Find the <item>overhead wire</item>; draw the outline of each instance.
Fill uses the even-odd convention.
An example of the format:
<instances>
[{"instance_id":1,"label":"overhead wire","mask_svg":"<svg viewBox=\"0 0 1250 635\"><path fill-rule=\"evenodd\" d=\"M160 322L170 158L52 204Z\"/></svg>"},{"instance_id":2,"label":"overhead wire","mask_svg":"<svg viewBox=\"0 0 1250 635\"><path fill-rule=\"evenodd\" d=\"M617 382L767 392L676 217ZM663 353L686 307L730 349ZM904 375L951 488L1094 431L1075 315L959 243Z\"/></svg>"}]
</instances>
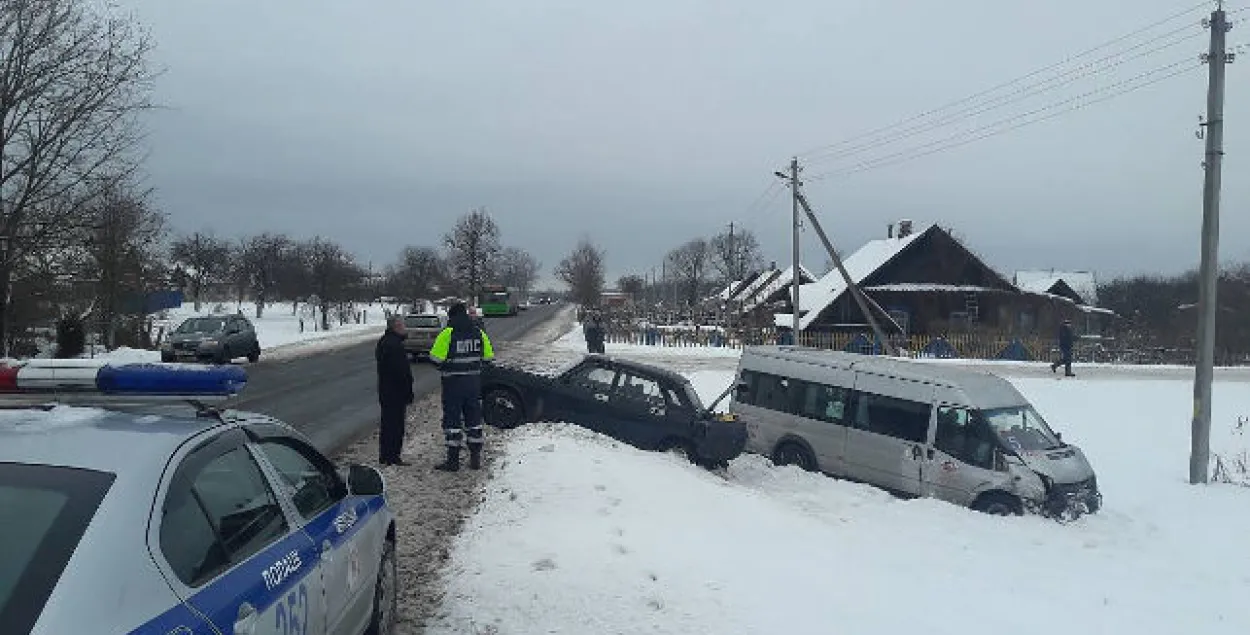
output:
<instances>
[{"instance_id":1,"label":"overhead wire","mask_svg":"<svg viewBox=\"0 0 1250 635\"><path fill-rule=\"evenodd\" d=\"M1062 116L1168 80L1201 68L1203 64L1187 59L1146 72L1131 79L1107 86L1095 91L1014 117L1006 119L951 137L865 162L843 169L820 174L804 179L809 182L844 178L863 172L892 166L953 149ZM1181 66L1186 62L1189 64L1148 81L1144 81L1089 101L1039 117L1028 119L1002 129L993 129L1010 121L1042 113L1091 95ZM976 135L965 139L959 139L969 135Z\"/></svg>"},{"instance_id":2,"label":"overhead wire","mask_svg":"<svg viewBox=\"0 0 1250 635\"><path fill-rule=\"evenodd\" d=\"M1066 58L1058 62L1036 70L1011 80L886 126L855 135L838 142L815 147L798 154L799 157L809 157L814 154L836 149L918 121L1016 85L1089 56L1192 13L1197 9L1207 6L1210 2L1201 2L1128 33Z\"/></svg>"},{"instance_id":3,"label":"overhead wire","mask_svg":"<svg viewBox=\"0 0 1250 635\"><path fill-rule=\"evenodd\" d=\"M806 162L810 164L839 160L873 150L897 141L913 137L956 124L1028 99L1116 69L1131 61L1147 57L1200 37L1203 33L1197 32L1100 67L1095 66L1104 61L1114 59L1134 50L1142 45L1073 69L1044 81L1033 84L982 103L975 104L933 120L897 130L888 135L841 150L809 156ZM1094 68L1052 85L1046 85L1090 67ZM1199 26L1195 24L1167 33L1164 37ZM1161 38L1142 43L1149 43Z\"/></svg>"}]
</instances>

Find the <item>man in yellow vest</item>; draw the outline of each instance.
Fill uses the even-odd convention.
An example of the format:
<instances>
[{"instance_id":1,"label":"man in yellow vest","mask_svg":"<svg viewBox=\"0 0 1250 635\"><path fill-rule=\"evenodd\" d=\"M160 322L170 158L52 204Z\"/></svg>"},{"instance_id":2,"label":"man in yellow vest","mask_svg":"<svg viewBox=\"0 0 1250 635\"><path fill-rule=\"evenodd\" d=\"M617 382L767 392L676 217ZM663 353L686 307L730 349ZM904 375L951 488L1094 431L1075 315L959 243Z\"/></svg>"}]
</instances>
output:
<instances>
[{"instance_id":1,"label":"man in yellow vest","mask_svg":"<svg viewBox=\"0 0 1250 635\"><path fill-rule=\"evenodd\" d=\"M480 469L483 438L480 372L483 364L494 358L492 345L484 330L475 325L463 303L458 303L450 308L448 326L439 333L430 351L430 358L440 369L443 412L443 428L447 453L445 462L436 466L439 471L458 472L460 465L460 451L466 440L470 453L469 468L475 470Z\"/></svg>"}]
</instances>

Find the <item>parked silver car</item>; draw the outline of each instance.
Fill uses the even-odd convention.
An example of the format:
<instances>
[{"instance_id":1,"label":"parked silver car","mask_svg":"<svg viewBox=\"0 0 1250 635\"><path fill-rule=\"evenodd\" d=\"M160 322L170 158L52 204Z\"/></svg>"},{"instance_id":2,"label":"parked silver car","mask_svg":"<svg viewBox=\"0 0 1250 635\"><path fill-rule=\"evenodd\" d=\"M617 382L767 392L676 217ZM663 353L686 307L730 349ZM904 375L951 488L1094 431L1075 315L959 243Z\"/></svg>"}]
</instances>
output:
<instances>
[{"instance_id":1,"label":"parked silver car","mask_svg":"<svg viewBox=\"0 0 1250 635\"><path fill-rule=\"evenodd\" d=\"M170 400L211 401L238 385L242 367L134 365L123 366L35 363L0 367L0 524L5 537L0 578L0 631L8 635L118 634L333 634L392 633L398 596L394 517L388 506L382 474L370 467L354 465L340 471L296 430L267 416L184 406ZM48 400L98 404L92 407L46 406Z\"/></svg>"},{"instance_id":2,"label":"parked silver car","mask_svg":"<svg viewBox=\"0 0 1250 635\"><path fill-rule=\"evenodd\" d=\"M1102 500L1094 472L1079 447L1065 443L1011 383L992 374L957 367L788 346L748 347L742 355L730 410L741 414L748 425L747 451L771 457L774 462L868 483L904 496L937 498L994 514L1040 513L1051 517L1070 518L1099 510Z\"/></svg>"}]
</instances>

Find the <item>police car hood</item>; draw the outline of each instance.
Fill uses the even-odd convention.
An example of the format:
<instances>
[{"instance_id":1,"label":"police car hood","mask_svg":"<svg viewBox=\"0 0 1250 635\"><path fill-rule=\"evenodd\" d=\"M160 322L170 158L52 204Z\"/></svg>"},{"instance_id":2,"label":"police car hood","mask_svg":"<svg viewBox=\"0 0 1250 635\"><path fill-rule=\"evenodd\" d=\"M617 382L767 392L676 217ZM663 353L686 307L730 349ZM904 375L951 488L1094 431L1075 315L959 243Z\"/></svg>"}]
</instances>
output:
<instances>
[{"instance_id":1,"label":"police car hood","mask_svg":"<svg viewBox=\"0 0 1250 635\"><path fill-rule=\"evenodd\" d=\"M1088 479L1094 476L1092 468L1083 452L1079 447L1072 445L1066 445L1062 447L1041 451L1020 452L1020 457L1029 468L1059 484L1077 483Z\"/></svg>"}]
</instances>

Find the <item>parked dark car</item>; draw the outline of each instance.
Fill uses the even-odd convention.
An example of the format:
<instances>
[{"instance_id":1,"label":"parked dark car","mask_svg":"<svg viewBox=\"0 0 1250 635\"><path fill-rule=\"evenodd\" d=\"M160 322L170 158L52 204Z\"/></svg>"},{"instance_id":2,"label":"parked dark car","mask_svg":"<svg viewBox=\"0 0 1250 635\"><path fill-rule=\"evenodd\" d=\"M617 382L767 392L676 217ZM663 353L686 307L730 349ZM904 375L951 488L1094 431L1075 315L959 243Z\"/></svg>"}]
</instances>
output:
<instances>
[{"instance_id":1,"label":"parked dark car","mask_svg":"<svg viewBox=\"0 0 1250 635\"><path fill-rule=\"evenodd\" d=\"M549 377L498 364L488 364L483 373L483 406L486 423L507 429L532 421L557 421L573 423L645 450L680 451L697 464L711 468L724 465L743 451L747 436L745 425L733 415L711 413L703 404L688 380L679 374L649 365L592 354L558 376Z\"/></svg>"},{"instance_id":2,"label":"parked dark car","mask_svg":"<svg viewBox=\"0 0 1250 635\"><path fill-rule=\"evenodd\" d=\"M239 357L247 357L248 361L254 363L258 361L261 351L256 332L251 322L242 315L213 315L188 318L169 334L161 348L161 357L164 362L190 361L223 364Z\"/></svg>"}]
</instances>

